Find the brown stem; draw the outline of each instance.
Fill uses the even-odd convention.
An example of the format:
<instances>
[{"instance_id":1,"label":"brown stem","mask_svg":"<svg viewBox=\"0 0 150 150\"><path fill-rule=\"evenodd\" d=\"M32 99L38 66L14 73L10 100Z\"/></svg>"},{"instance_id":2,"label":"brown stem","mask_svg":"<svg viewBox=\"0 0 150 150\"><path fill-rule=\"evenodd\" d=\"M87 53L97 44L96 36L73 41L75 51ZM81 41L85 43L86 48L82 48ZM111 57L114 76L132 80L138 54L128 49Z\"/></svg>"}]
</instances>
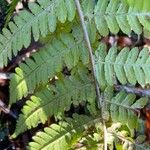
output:
<instances>
[{"instance_id":1,"label":"brown stem","mask_svg":"<svg viewBox=\"0 0 150 150\"><path fill-rule=\"evenodd\" d=\"M116 91L120 91L123 90L127 92L128 93L133 93L140 96L146 96L150 97L150 90L148 89L144 89L127 86L121 85L116 85L114 86Z\"/></svg>"},{"instance_id":2,"label":"brown stem","mask_svg":"<svg viewBox=\"0 0 150 150\"><path fill-rule=\"evenodd\" d=\"M32 41L31 45L26 49L24 48L19 52L17 56L12 59L11 62L9 62L8 66L6 68L7 71L10 71L23 61L27 58L29 58L32 54L36 52L42 47L44 46L41 44L42 43Z\"/></svg>"},{"instance_id":3,"label":"brown stem","mask_svg":"<svg viewBox=\"0 0 150 150\"><path fill-rule=\"evenodd\" d=\"M10 109L6 107L2 100L0 100L0 108L5 114L9 114L11 116L16 119L17 117Z\"/></svg>"}]
</instances>

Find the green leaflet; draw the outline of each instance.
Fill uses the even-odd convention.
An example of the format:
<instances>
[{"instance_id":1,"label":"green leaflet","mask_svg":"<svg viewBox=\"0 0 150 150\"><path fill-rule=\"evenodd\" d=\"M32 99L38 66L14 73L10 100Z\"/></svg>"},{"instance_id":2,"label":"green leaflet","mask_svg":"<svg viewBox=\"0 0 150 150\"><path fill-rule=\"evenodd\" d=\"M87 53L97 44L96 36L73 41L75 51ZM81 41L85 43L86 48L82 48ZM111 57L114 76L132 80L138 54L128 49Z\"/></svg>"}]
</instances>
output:
<instances>
[{"instance_id":1,"label":"green leaflet","mask_svg":"<svg viewBox=\"0 0 150 150\"><path fill-rule=\"evenodd\" d=\"M119 29L119 27L115 18L115 15L110 16L112 15L106 15L105 19L107 24L110 31L115 34L118 33ZM117 8L119 1L120 0L111 0L108 5L105 12L107 14L112 14L117 11L118 8Z\"/></svg>"},{"instance_id":2,"label":"green leaflet","mask_svg":"<svg viewBox=\"0 0 150 150\"><path fill-rule=\"evenodd\" d=\"M114 65L114 69L116 73L116 77L117 76L119 81L123 84L127 83L127 81L125 72L124 68L119 64L124 64L128 56L129 50L128 48L125 48L122 50L121 51L118 55L115 62L116 62L116 65Z\"/></svg>"},{"instance_id":3,"label":"green leaflet","mask_svg":"<svg viewBox=\"0 0 150 150\"><path fill-rule=\"evenodd\" d=\"M124 84L129 83L133 85L134 85L137 83L138 83L142 86L147 85L145 84L150 83L150 64L149 66L150 59L149 52L148 48L145 48L139 52L138 48L134 48L129 51L129 49L127 48L125 48L118 53L120 54L117 54L117 48L113 46L105 57L104 55L102 60L101 55L106 48L100 49L102 50L97 50L95 53L96 56L95 61L97 77L98 82L100 80L99 77L103 78L103 81L102 78L100 82L99 82L102 89L104 85L112 85L116 84L116 79L118 79L121 84ZM102 71L103 67L104 65L104 71Z\"/></svg>"},{"instance_id":4,"label":"green leaflet","mask_svg":"<svg viewBox=\"0 0 150 150\"><path fill-rule=\"evenodd\" d=\"M149 1L150 0L123 0L125 1L132 7L134 7L139 10L141 10L143 7L143 11L149 11L150 10Z\"/></svg>"},{"instance_id":5,"label":"green leaflet","mask_svg":"<svg viewBox=\"0 0 150 150\"><path fill-rule=\"evenodd\" d=\"M146 97L142 97L144 98L141 98L135 102L132 106L133 109L142 109L148 102L148 98Z\"/></svg>"},{"instance_id":6,"label":"green leaflet","mask_svg":"<svg viewBox=\"0 0 150 150\"><path fill-rule=\"evenodd\" d=\"M128 82L134 85L135 85L137 81L135 77L135 74L134 69L132 65L125 65L124 69L125 71L126 76L128 76ZM130 52L129 54L128 52L128 56L126 60L126 63L131 62L129 63L134 64L136 62L138 55L139 52L137 48L133 48Z\"/></svg>"},{"instance_id":7,"label":"green leaflet","mask_svg":"<svg viewBox=\"0 0 150 150\"><path fill-rule=\"evenodd\" d=\"M93 13L95 4L94 1L90 0L83 0L81 5L82 7L82 8L85 18L86 29L87 29L90 40L91 43L93 44L95 42L96 38L96 33L97 35L96 30L96 26L94 20L95 19L91 16L89 15Z\"/></svg>"},{"instance_id":8,"label":"green leaflet","mask_svg":"<svg viewBox=\"0 0 150 150\"><path fill-rule=\"evenodd\" d=\"M105 14L105 11L107 7L109 1L107 0L99 0L97 3L97 4L95 7L94 13L95 15L94 19L95 17L95 22L98 30L101 35L104 36L108 35L109 34L109 30L105 19L103 14ZM99 12L101 12L101 14L99 17Z\"/></svg>"},{"instance_id":9,"label":"green leaflet","mask_svg":"<svg viewBox=\"0 0 150 150\"><path fill-rule=\"evenodd\" d=\"M96 72L97 80L102 90L104 90L105 89L107 84L105 79L104 64L102 63L97 63L97 65L95 65L96 69ZM103 44L99 45L99 46L95 53L95 62L100 61L100 62L104 62L105 60L106 54L107 56L106 51L106 45Z\"/></svg>"},{"instance_id":10,"label":"green leaflet","mask_svg":"<svg viewBox=\"0 0 150 150\"><path fill-rule=\"evenodd\" d=\"M76 9L75 4L73 0L65 0L65 5L67 9L68 16L68 20L71 22L74 18L76 13Z\"/></svg>"},{"instance_id":11,"label":"green leaflet","mask_svg":"<svg viewBox=\"0 0 150 150\"><path fill-rule=\"evenodd\" d=\"M135 112L136 112L137 109L141 109L145 106L146 106L148 102L148 98L144 97L140 98L141 99L136 100L136 95L134 94L128 94L123 91L119 92L116 96L112 97L112 93L110 98L109 94L110 96L110 88L106 88L106 90L104 92L104 100L106 104L107 102L107 110L111 109L110 110L110 113L112 121L115 122L121 122L123 124L127 125L130 129L134 129L138 127L138 123L139 119Z\"/></svg>"},{"instance_id":12,"label":"green leaflet","mask_svg":"<svg viewBox=\"0 0 150 150\"><path fill-rule=\"evenodd\" d=\"M105 77L105 78L107 82L110 86L114 86L113 85L115 81L114 70L113 64L109 63L112 62L114 62L116 58L117 52L117 51L116 47L112 47L108 53L108 55L106 55L105 60L106 64L104 65Z\"/></svg>"},{"instance_id":13,"label":"green leaflet","mask_svg":"<svg viewBox=\"0 0 150 150\"><path fill-rule=\"evenodd\" d=\"M150 23L148 17L150 9L148 0L139 0L128 3L125 3L125 0L124 1L116 0L109 0L111 1L105 0L98 0L96 7L95 5L94 16L96 25L99 32L102 36L105 36L109 34L109 31L114 34L117 34L119 31L120 30L126 34L128 35L131 33L132 29L135 33L140 34L142 33L142 25L146 30L150 30Z\"/></svg>"},{"instance_id":14,"label":"green leaflet","mask_svg":"<svg viewBox=\"0 0 150 150\"><path fill-rule=\"evenodd\" d=\"M114 95L114 91L113 87L109 87L111 86L107 87L104 91L102 95L102 97L104 100L104 101L102 109L103 113L103 117L105 120L109 120L110 116L109 113L111 104L110 106L110 103L107 102L110 102Z\"/></svg>"},{"instance_id":15,"label":"green leaflet","mask_svg":"<svg viewBox=\"0 0 150 150\"><path fill-rule=\"evenodd\" d=\"M58 18L60 21L60 22L64 23L66 21L67 17L67 9L65 3L65 1L63 0L59 0L59 4L58 2L57 4L56 8L57 6L56 14Z\"/></svg>"},{"instance_id":16,"label":"green leaflet","mask_svg":"<svg viewBox=\"0 0 150 150\"><path fill-rule=\"evenodd\" d=\"M12 59L12 55L16 56L19 50L20 51L23 47L27 48L30 45L31 41L31 31L34 39L35 41L39 40L40 36L44 37L50 32L48 31L53 32L55 31L57 22L59 21L62 23L66 22L67 20L71 21L74 19L76 11L74 1L72 0L68 3L67 0L51 0L53 1L45 0L37 0L38 4L33 2L29 3L29 9L30 11L25 10L21 11L18 15L14 17L13 21L9 22L8 24L8 28L4 28L2 34L0 34L0 66L1 68L7 65L8 61Z\"/></svg>"},{"instance_id":17,"label":"green leaflet","mask_svg":"<svg viewBox=\"0 0 150 150\"><path fill-rule=\"evenodd\" d=\"M77 105L81 102L86 101L90 104L94 104L95 106L95 98L96 96L93 84L91 82L93 81L83 74L82 75L83 76L79 76L67 78L62 81L61 80L56 82L56 87L50 86L49 87L44 89L40 92L31 97L31 100L28 100L22 110L22 114L19 117L14 135L12 136L14 137L27 130L37 126L40 122L44 123L46 122L48 117L54 115L58 115L56 114L62 113L66 110L69 110L71 104Z\"/></svg>"},{"instance_id":18,"label":"green leaflet","mask_svg":"<svg viewBox=\"0 0 150 150\"><path fill-rule=\"evenodd\" d=\"M49 78L53 78L57 73L61 72L64 65L68 67L70 69L74 67L78 64L79 60L83 62L83 64L88 64L89 59L88 54L88 52L85 46L84 42L80 41L81 42L76 42L74 38L71 34L62 33L57 39L52 40L52 42L46 46L41 50L40 51L33 54L32 58L25 59L25 63L21 63L17 69L16 67L16 73L12 75L12 77L10 83L10 104L14 103L15 102L23 97L26 97L28 93L33 93L33 92L37 85L39 85L42 81L42 83L46 83L47 82Z\"/></svg>"},{"instance_id":19,"label":"green leaflet","mask_svg":"<svg viewBox=\"0 0 150 150\"><path fill-rule=\"evenodd\" d=\"M113 98L112 98L111 102L113 102L112 106L111 104L110 107L111 117L114 122L120 121L119 120L119 118L118 120L119 116L119 112L118 114L119 110L118 104L120 104L121 103L123 99L125 99L126 94L124 93L126 92L122 92L118 94L117 95L117 96Z\"/></svg>"},{"instance_id":20,"label":"green leaflet","mask_svg":"<svg viewBox=\"0 0 150 150\"><path fill-rule=\"evenodd\" d=\"M123 108L124 107L119 107L119 119L118 117L119 122L123 122L121 123L125 124L128 122L126 122L128 119L128 110ZM122 106L130 106L134 103L136 96L133 94L128 94L126 97L121 103Z\"/></svg>"}]
</instances>

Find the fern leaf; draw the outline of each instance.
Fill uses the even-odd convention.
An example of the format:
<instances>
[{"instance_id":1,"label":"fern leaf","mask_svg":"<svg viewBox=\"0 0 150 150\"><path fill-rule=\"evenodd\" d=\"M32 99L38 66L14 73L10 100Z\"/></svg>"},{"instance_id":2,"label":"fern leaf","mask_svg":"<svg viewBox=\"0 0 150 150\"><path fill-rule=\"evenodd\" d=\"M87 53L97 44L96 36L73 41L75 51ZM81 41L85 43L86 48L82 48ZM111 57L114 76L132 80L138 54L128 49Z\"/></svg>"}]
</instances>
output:
<instances>
[{"instance_id":1,"label":"fern leaf","mask_svg":"<svg viewBox=\"0 0 150 150\"><path fill-rule=\"evenodd\" d=\"M83 12L85 17L89 16L88 17L88 19L85 19L86 28L90 39L91 44L92 43L94 43L96 39L96 26L94 20L94 18L88 14L92 14L94 10L95 2L90 0L83 0L81 5L82 7Z\"/></svg>"},{"instance_id":2,"label":"fern leaf","mask_svg":"<svg viewBox=\"0 0 150 150\"><path fill-rule=\"evenodd\" d=\"M105 88L104 92L102 93L102 97L104 100L103 106L102 109L103 115L103 119L108 120L109 120L110 116L109 113L110 115L109 110L111 105L110 104L110 103L105 102L107 101L111 101L111 99L112 99L114 95L114 91L113 87L112 87L108 86L110 87Z\"/></svg>"},{"instance_id":3,"label":"fern leaf","mask_svg":"<svg viewBox=\"0 0 150 150\"><path fill-rule=\"evenodd\" d=\"M119 53L118 55L117 53L117 49L116 47L112 47L109 51L107 55L102 59L101 56L102 51L106 50L105 49L97 50L95 56L96 54L95 60L97 72L97 78L103 90L103 88L102 86L106 87L104 86L108 85L112 86L116 83L116 79L118 79L121 84L124 84L129 83L133 85L134 85L138 82L139 84L143 86L150 82L150 64L149 66L150 59L149 52L148 48L145 48L139 52L138 48L133 48L130 52L128 48L126 48L122 49ZM101 81L99 81L99 77L103 78L103 80ZM104 69L105 73L103 71ZM102 81L103 83L103 84L101 83Z\"/></svg>"},{"instance_id":4,"label":"fern leaf","mask_svg":"<svg viewBox=\"0 0 150 150\"><path fill-rule=\"evenodd\" d=\"M49 127L44 128L44 132L41 131L39 132L34 136L33 137L33 142L30 142L28 148L30 150L41 150L46 149L57 150L61 149L62 150L70 149L72 147L72 143L76 141L81 138L85 130L90 126L94 125L95 121L99 120L97 119L99 118L93 118L88 116L80 115L74 115L72 119L71 118L67 118L66 121L68 122L60 122L59 125L55 124L53 124Z\"/></svg>"},{"instance_id":5,"label":"fern leaf","mask_svg":"<svg viewBox=\"0 0 150 150\"><path fill-rule=\"evenodd\" d=\"M119 107L119 116L118 120L124 124L126 124L126 120L128 120L128 110L124 109L123 107ZM122 106L130 106L134 103L136 96L133 94L128 94L125 98L121 103Z\"/></svg>"},{"instance_id":6,"label":"fern leaf","mask_svg":"<svg viewBox=\"0 0 150 150\"><path fill-rule=\"evenodd\" d=\"M24 10L19 13L18 16L14 17L13 21L8 24L8 28L3 28L3 32L0 36L0 66L1 68L7 65L8 61L8 59L11 60L13 54L15 57L20 50L21 50L23 46L26 48L30 45L31 39L31 31L33 34L34 40L36 41L38 40L40 36L44 37L48 34L49 30L50 32L54 32L55 31L57 22L59 21L63 23L67 20L71 21L74 19L76 10L75 9L75 5L73 0L69 0L69 4L67 0L51 0L53 1L45 0L38 0L37 3L32 3L34 2L29 3L29 10L31 11ZM72 9L71 10L66 6L70 5ZM65 5L66 3L69 5Z\"/></svg>"},{"instance_id":7,"label":"fern leaf","mask_svg":"<svg viewBox=\"0 0 150 150\"><path fill-rule=\"evenodd\" d=\"M74 0L65 0L65 4L67 9L68 19L70 21L72 21L74 19L75 15L75 5L73 1Z\"/></svg>"},{"instance_id":8,"label":"fern leaf","mask_svg":"<svg viewBox=\"0 0 150 150\"><path fill-rule=\"evenodd\" d=\"M71 104L77 105L81 102L83 101L87 101L91 104L95 104L95 92L94 87L91 81L88 77L84 75L84 78L78 77L74 77L68 78L63 81L57 81L55 89L54 87L50 87L41 91L34 96L31 97L31 100L28 100L23 108L22 113L19 118L17 124L16 130L14 136L14 137L30 128L35 127L37 126L39 122L45 123L48 117L53 115L57 115L58 113L62 113L66 110L69 110Z\"/></svg>"},{"instance_id":9,"label":"fern leaf","mask_svg":"<svg viewBox=\"0 0 150 150\"><path fill-rule=\"evenodd\" d=\"M140 109L144 107L148 102L148 99L144 97L142 98L141 98L135 102L132 106L133 109Z\"/></svg>"},{"instance_id":10,"label":"fern leaf","mask_svg":"<svg viewBox=\"0 0 150 150\"><path fill-rule=\"evenodd\" d=\"M109 34L109 31L114 34L117 34L119 31L120 30L126 34L128 35L131 33L132 29L135 33L140 34L142 33L142 27L144 27L144 30L148 30L149 32L150 27L150 23L148 18L147 17L149 13L150 9L148 6L148 1L144 0L139 2L140 1L135 2L135 0L133 6L132 4L124 3L123 1L117 0L98 0L96 7L95 5L94 16L96 25L98 30L101 35L105 36Z\"/></svg>"},{"instance_id":11,"label":"fern leaf","mask_svg":"<svg viewBox=\"0 0 150 150\"><path fill-rule=\"evenodd\" d=\"M128 94L123 91L119 92L115 97L111 98L112 97L106 95L108 94L110 95L108 88L106 88L105 93L104 99L105 97L105 102L109 104L110 110L111 117L114 122L121 122L123 124L129 125L127 126L131 129L132 129L136 128L138 125L138 117L135 113L134 111L138 110L136 109L141 109L145 106L146 106L148 102L148 98L144 97L137 100L136 99L136 95L134 94Z\"/></svg>"},{"instance_id":12,"label":"fern leaf","mask_svg":"<svg viewBox=\"0 0 150 150\"><path fill-rule=\"evenodd\" d=\"M117 52L117 51L116 47L112 47L109 52L108 55L106 55L105 59L106 63L105 67L104 65L105 77L107 82L111 84L109 85L113 85L115 80L114 75L113 71L114 73L114 69L113 64L108 63L110 62L114 62L116 58Z\"/></svg>"},{"instance_id":13,"label":"fern leaf","mask_svg":"<svg viewBox=\"0 0 150 150\"><path fill-rule=\"evenodd\" d=\"M61 72L64 65L65 65L70 69L77 65L80 60L85 64L87 64L89 59L88 56L88 50L87 52L85 45L84 47L84 42L80 41L78 44L74 39L74 37L70 34L61 34L59 38L54 40L42 50L41 50L33 55L33 57L26 60L25 63L21 63L17 69L16 67L16 73L12 75L12 77L10 83L10 104L11 104L22 98L23 96L25 97L28 93L32 93L37 85L42 82L42 83L46 83L47 82L49 78L53 78L56 74L56 73Z\"/></svg>"},{"instance_id":14,"label":"fern leaf","mask_svg":"<svg viewBox=\"0 0 150 150\"><path fill-rule=\"evenodd\" d=\"M112 99L112 101L115 103L110 106L111 117L114 122L117 121L118 121L119 115L118 111L119 113L119 107L118 106L121 102L124 98L125 99L126 94L124 93L126 92L122 92L120 93L116 96L117 97Z\"/></svg>"},{"instance_id":15,"label":"fern leaf","mask_svg":"<svg viewBox=\"0 0 150 150\"><path fill-rule=\"evenodd\" d=\"M105 77L104 64L102 63L97 63L96 67L95 65L96 68L96 72L97 80L102 90L104 90L106 87L107 83L105 79ZM99 45L99 46L95 53L95 57L96 61L101 61L101 62L105 61L105 58L107 54L106 53L106 45L104 44L103 44Z\"/></svg>"}]
</instances>

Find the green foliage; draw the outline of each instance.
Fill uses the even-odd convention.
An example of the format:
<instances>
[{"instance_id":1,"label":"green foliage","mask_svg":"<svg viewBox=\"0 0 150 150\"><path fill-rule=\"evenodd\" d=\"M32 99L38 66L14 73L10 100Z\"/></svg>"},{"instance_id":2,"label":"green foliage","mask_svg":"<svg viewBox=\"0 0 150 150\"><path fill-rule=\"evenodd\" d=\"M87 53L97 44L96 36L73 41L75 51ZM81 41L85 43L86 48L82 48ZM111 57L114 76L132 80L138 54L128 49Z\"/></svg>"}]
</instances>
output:
<instances>
[{"instance_id":1,"label":"green foliage","mask_svg":"<svg viewBox=\"0 0 150 150\"><path fill-rule=\"evenodd\" d=\"M147 105L148 101L148 99L147 97L143 97L137 100L136 99L136 95L134 94L128 94L123 91L119 92L114 98L112 95L114 95L109 93L114 91L109 87L105 89L104 96L104 97L107 107L106 111L110 110L110 115L113 122L121 122L122 124L126 124L130 129L134 129L138 127L139 123L139 119L136 113L138 109L142 109L143 107ZM109 94L110 96L108 96Z\"/></svg>"},{"instance_id":2,"label":"green foliage","mask_svg":"<svg viewBox=\"0 0 150 150\"><path fill-rule=\"evenodd\" d=\"M55 150L62 149L66 150L67 149L74 150L72 149L77 149L78 145L82 145L81 149L80 147L79 149L86 150L91 150L103 149L103 145L102 140L104 137L102 136L103 132L104 131L100 128L99 128L101 124L97 123L99 122L99 118L98 117L94 117L82 115L78 115L77 114L73 115L73 118L66 118L66 120L62 122L61 120L58 124L53 124L49 127L44 128L44 132L39 132L33 137L33 141L29 143L28 149L34 150L37 149L50 149ZM115 147L119 150L124 150L128 149L132 150L136 149L147 150L143 146L138 143L134 143L132 138L130 138L130 134L128 129L126 127L119 123L115 123L107 129L107 142L109 149L110 150L114 150Z\"/></svg>"},{"instance_id":3,"label":"green foliage","mask_svg":"<svg viewBox=\"0 0 150 150\"><path fill-rule=\"evenodd\" d=\"M94 43L95 42L97 33L96 32L96 26L94 21L94 17L90 15L94 12L94 8L95 4L93 0L88 1L90 0L83 0L82 3L83 12L84 14L87 18L87 21L85 18L85 22L88 33L91 43Z\"/></svg>"},{"instance_id":4,"label":"green foliage","mask_svg":"<svg viewBox=\"0 0 150 150\"><path fill-rule=\"evenodd\" d=\"M126 47L119 51L117 46L112 46L109 50L105 45L100 42L100 35L105 36L110 33L115 34L121 31L128 35L133 31L137 34L141 34L144 30L146 36L150 30L149 11L148 0L138 2L126 0L98 0L96 4L94 0L81 0L81 6L83 10L85 23L92 44L93 54L95 61L94 68L96 72L96 77L101 90L101 97L103 101L100 113L96 101L96 95L90 60L86 43L84 41L83 33L77 13L74 0L38 0L35 2L28 2L29 10L25 10L21 11L8 23L8 27L3 29L0 35L0 68L6 66L11 58L17 55L22 48L28 48L32 40L37 41L41 40L44 46L17 66L11 77L10 84L10 106L23 98L30 98L25 103L19 116L14 134L11 136L14 138L26 131L36 127L40 124L45 124L50 117L54 116L56 122L33 136L33 142L29 143L28 149L71 149L69 150L80 149L95 150L104 148L103 140L107 140L108 148L112 150L115 148L124 150L129 149L138 149L136 141L134 141L132 132L136 129L137 135L143 133L141 122L145 122L139 118L139 111L146 106L148 102L148 97L138 97L134 94L129 94L124 91L118 92L114 90L113 86L118 83L125 85L130 84L133 86L138 85L143 87L150 82L150 63L149 51L146 47L141 50L135 47L130 50ZM71 106L77 107L81 104L84 108L84 113L89 116L73 115L72 119L66 118L66 112L70 110ZM104 135L103 122L106 121L107 133L107 139ZM94 119L101 117L103 117L99 119L97 124Z\"/></svg>"},{"instance_id":5,"label":"green foliage","mask_svg":"<svg viewBox=\"0 0 150 150\"><path fill-rule=\"evenodd\" d=\"M150 10L149 3L149 1L147 0L142 0L132 1L131 4L125 3L124 4L122 0L98 0L97 4L94 11L95 22L98 30L101 35L105 36L109 34L109 31L114 34L117 34L120 30L126 34L128 35L131 33L132 29L135 33L140 34L142 33L142 28L143 26L145 31L146 30L150 31L150 25L148 17L147 19L148 13L146 13Z\"/></svg>"},{"instance_id":6,"label":"green foliage","mask_svg":"<svg viewBox=\"0 0 150 150\"><path fill-rule=\"evenodd\" d=\"M134 142L133 137L132 139L129 131L128 128L120 123L113 123L109 128L108 126L107 132L107 136L108 136L107 140L108 146L110 150L114 150L116 148L118 150L146 150L150 149L145 147L147 147L145 143L144 144L145 139L145 135L142 135L138 136L136 140Z\"/></svg>"},{"instance_id":7,"label":"green foliage","mask_svg":"<svg viewBox=\"0 0 150 150\"><path fill-rule=\"evenodd\" d=\"M146 11L144 12L149 12L150 8L149 4L149 0L123 0L126 2L132 7L137 8L135 9Z\"/></svg>"},{"instance_id":8,"label":"green foliage","mask_svg":"<svg viewBox=\"0 0 150 150\"><path fill-rule=\"evenodd\" d=\"M54 32L56 29L56 27L59 20L61 23L65 23L68 19L68 21L72 21L74 19L75 15L75 5L73 0L51 0L53 1L45 0L38 0L38 3L32 3L34 2L29 3L29 7L30 11L25 10L21 11L18 15L14 17L13 21L9 22L8 27L9 28L4 28L2 33L0 36L0 67L5 67L8 63L8 59L10 60L12 59L12 55L16 56L19 50L20 51L24 45L25 49L26 48L30 45L31 41L31 31L32 33L35 41L39 40L40 36L45 37L50 32Z\"/></svg>"},{"instance_id":9,"label":"green foliage","mask_svg":"<svg viewBox=\"0 0 150 150\"><path fill-rule=\"evenodd\" d=\"M37 126L40 122L44 123L47 121L48 117L53 115L57 116L59 113L63 113L66 109L66 111L70 109L71 104L78 105L80 104L78 103L86 102L86 101L90 104L95 104L95 99L96 95L95 94L94 87L91 80L87 75L81 74L81 77L80 75L68 78L63 79L65 80L56 81L56 86L49 86L31 97L31 100L28 100L22 110L22 114L20 115L17 123L16 130L14 136L15 137L19 134L27 130Z\"/></svg>"},{"instance_id":10,"label":"green foliage","mask_svg":"<svg viewBox=\"0 0 150 150\"><path fill-rule=\"evenodd\" d=\"M107 55L106 52L106 46L102 45L100 45L96 52L95 63L97 70L97 78L102 89L103 89L108 85L112 86L117 83L116 79L118 79L121 84L125 84L129 83L133 85L134 85L138 82L141 86L147 85L145 84L150 83L150 67L149 63L150 61L149 52L148 48L144 48L140 52L138 48L134 48L130 50L128 49L130 48L125 48L120 51L118 55L117 48L118 47L111 47Z\"/></svg>"},{"instance_id":11,"label":"green foliage","mask_svg":"<svg viewBox=\"0 0 150 150\"><path fill-rule=\"evenodd\" d=\"M27 96L28 93L33 93L34 90L37 85L42 82L43 83L47 82L49 78L53 78L57 73L61 72L64 66L67 66L69 70L70 69L71 69L77 65L79 61L83 61L83 65L88 63L88 53L83 41L78 42L74 40L74 37L70 34L63 34L63 33L57 38L59 39L53 39L51 43L50 43L37 53L33 54L32 58L27 59L25 62L19 65L19 68L16 68L16 72L12 77L10 84L10 103L12 103L16 102L16 100L20 99L24 96Z\"/></svg>"},{"instance_id":12,"label":"green foliage","mask_svg":"<svg viewBox=\"0 0 150 150\"><path fill-rule=\"evenodd\" d=\"M73 118L66 118L66 121L68 122L59 122L59 124L53 124L49 127L44 128L44 132L38 132L33 138L34 142L30 142L29 145L29 150L48 149L55 150L59 150L59 149L63 150L70 149L73 145L78 140L81 138L84 133L85 129L89 127L94 124L97 119L95 118L90 117L82 115L74 115Z\"/></svg>"}]
</instances>

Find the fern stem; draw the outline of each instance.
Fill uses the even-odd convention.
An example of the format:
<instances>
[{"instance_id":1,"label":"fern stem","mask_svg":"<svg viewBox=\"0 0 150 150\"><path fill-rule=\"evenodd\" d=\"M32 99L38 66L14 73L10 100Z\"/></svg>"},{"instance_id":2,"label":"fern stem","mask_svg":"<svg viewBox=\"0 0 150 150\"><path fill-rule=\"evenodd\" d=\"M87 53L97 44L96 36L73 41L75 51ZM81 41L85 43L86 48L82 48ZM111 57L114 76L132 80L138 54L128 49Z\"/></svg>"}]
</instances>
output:
<instances>
[{"instance_id":1,"label":"fern stem","mask_svg":"<svg viewBox=\"0 0 150 150\"><path fill-rule=\"evenodd\" d=\"M83 12L81 8L81 6L79 0L75 0L76 5L77 9L80 19L80 20L84 34L85 41L87 45L89 53L91 65L92 73L94 80L96 93L99 107L100 107L101 113L101 115L100 113L102 120L103 118L102 113L103 115L103 113L101 108L103 104L103 98L102 100L101 95L99 85L96 78L96 74L95 63L93 55L93 51L91 45L88 33L86 27L84 20L84 17ZM107 137L107 134L105 122L103 119L102 121L104 132L104 150L107 150L107 140L105 139L107 139L106 135Z\"/></svg>"},{"instance_id":2,"label":"fern stem","mask_svg":"<svg viewBox=\"0 0 150 150\"><path fill-rule=\"evenodd\" d=\"M85 41L87 45L90 57L91 66L92 68L92 72L94 80L96 91L97 96L98 100L98 103L101 108L103 102L101 97L100 94L99 86L96 78L96 71L94 63L93 51L91 45L88 34L84 20L84 17L81 7L79 0L75 0L76 4L76 5L80 19L82 26L84 34Z\"/></svg>"}]
</instances>

